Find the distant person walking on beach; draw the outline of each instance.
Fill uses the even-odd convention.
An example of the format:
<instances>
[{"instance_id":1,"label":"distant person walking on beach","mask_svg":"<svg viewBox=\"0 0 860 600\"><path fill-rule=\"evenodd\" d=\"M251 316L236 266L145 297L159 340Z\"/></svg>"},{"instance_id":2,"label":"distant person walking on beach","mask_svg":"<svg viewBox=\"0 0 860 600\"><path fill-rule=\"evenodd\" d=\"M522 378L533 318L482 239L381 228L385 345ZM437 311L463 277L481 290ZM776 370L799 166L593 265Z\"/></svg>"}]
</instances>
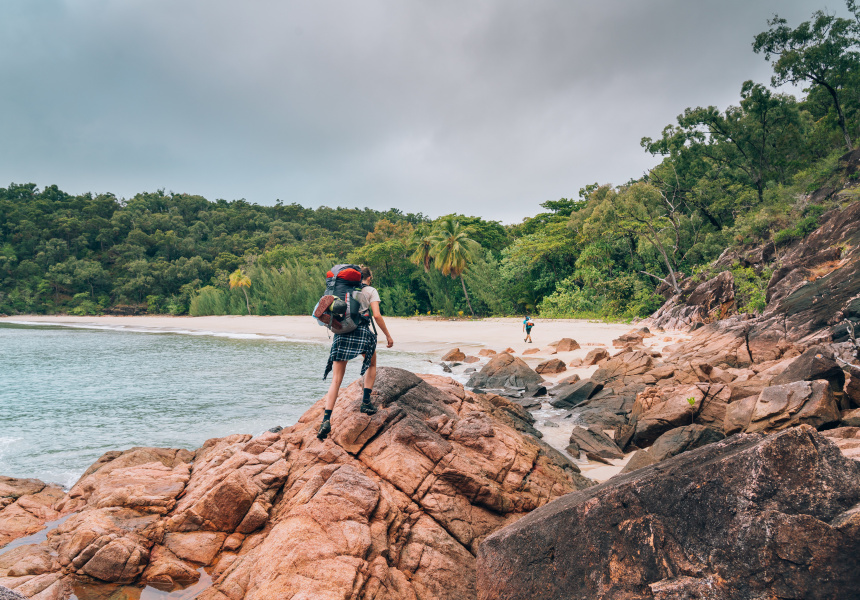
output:
<instances>
[{"instance_id":1,"label":"distant person walking on beach","mask_svg":"<svg viewBox=\"0 0 860 600\"><path fill-rule=\"evenodd\" d=\"M523 322L523 329L525 333L526 337L524 341L529 343L533 343L531 337L530 332L534 325L534 323L529 316L526 316Z\"/></svg>"},{"instance_id":2,"label":"distant person walking on beach","mask_svg":"<svg viewBox=\"0 0 860 600\"><path fill-rule=\"evenodd\" d=\"M375 414L378 410L371 404L370 397L376 375L376 356L377 334L371 331L369 322L361 324L353 331L343 334L335 334L323 378L326 379L329 373L333 371L333 378L326 396L324 415L317 437L322 440L326 438L331 431L330 419L345 372L347 362L361 354L364 358L360 374L364 375L363 388L363 400L360 408L361 412L370 415ZM393 346L393 340L379 310L380 298L378 291L370 285L373 278L371 270L365 266L361 266L361 282L364 287L357 293L361 312L372 311L372 317L386 336L388 349Z\"/></svg>"}]
</instances>

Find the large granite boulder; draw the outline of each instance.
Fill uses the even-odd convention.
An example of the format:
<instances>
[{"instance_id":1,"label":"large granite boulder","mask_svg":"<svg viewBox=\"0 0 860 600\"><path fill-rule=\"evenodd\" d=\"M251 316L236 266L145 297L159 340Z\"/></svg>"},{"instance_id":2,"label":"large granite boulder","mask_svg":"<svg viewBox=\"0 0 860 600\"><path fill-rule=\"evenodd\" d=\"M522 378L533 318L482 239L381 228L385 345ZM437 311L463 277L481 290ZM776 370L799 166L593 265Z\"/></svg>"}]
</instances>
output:
<instances>
[{"instance_id":1,"label":"large granite boulder","mask_svg":"<svg viewBox=\"0 0 860 600\"><path fill-rule=\"evenodd\" d=\"M660 461L693 449L723 440L725 436L721 431L701 425L695 424L676 428L666 432L657 439L648 450L650 454L655 460Z\"/></svg>"},{"instance_id":2,"label":"large granite boulder","mask_svg":"<svg viewBox=\"0 0 860 600\"><path fill-rule=\"evenodd\" d=\"M499 389L507 387L524 388L528 385L543 382L543 378L528 366L523 360L504 352L493 356L481 370L471 375L466 385L473 388L480 388Z\"/></svg>"},{"instance_id":3,"label":"large granite boulder","mask_svg":"<svg viewBox=\"0 0 860 600\"><path fill-rule=\"evenodd\" d=\"M614 478L598 486L563 497L486 538L478 552L478 599L526 600L706 598L712 600L748 600L766 598L845 598L854 596L860 584L860 464L844 457L836 446L809 427L803 426L768 436L757 434L738 435Z\"/></svg>"},{"instance_id":4,"label":"large granite boulder","mask_svg":"<svg viewBox=\"0 0 860 600\"><path fill-rule=\"evenodd\" d=\"M557 408L570 408L579 404L592 397L602 389L603 385L591 379L584 379L568 383L562 384L552 389L551 394L553 398L551 405Z\"/></svg>"},{"instance_id":5,"label":"large granite boulder","mask_svg":"<svg viewBox=\"0 0 860 600\"><path fill-rule=\"evenodd\" d=\"M357 381L340 393L332 418L333 432L325 442L315 437L324 406L320 400L292 427L258 436L236 435L209 441L195 452L146 448L107 454L54 507L68 517L39 544L16 548L0 558L0 584L37 600L63 600L82 585L98 587L92 598L138 598L142 584L168 590L196 582L193 597L203 600L257 600L277 598L433 598L457 600L475 596L475 554L483 538L555 498L591 485L568 458L522 430L535 420L520 407L499 396L470 393L451 378L417 375L398 369L381 368L373 395L379 410L373 417L360 412L361 386ZM202 566L207 568L207 579L201 579Z\"/></svg>"},{"instance_id":6,"label":"large granite boulder","mask_svg":"<svg viewBox=\"0 0 860 600\"><path fill-rule=\"evenodd\" d=\"M829 426L839 422L841 415L828 382L823 380L809 382L802 381L765 388L754 401L745 400L732 407L732 411L726 415L735 425L725 429L727 433L742 430L748 432L768 432L775 431L803 423L819 428Z\"/></svg>"},{"instance_id":7,"label":"large granite boulder","mask_svg":"<svg viewBox=\"0 0 860 600\"><path fill-rule=\"evenodd\" d=\"M822 346L813 346L791 362L783 371L772 380L773 385L778 385L802 381L827 380L834 394L842 392L845 384L845 374L839 364L834 360L832 351Z\"/></svg>"},{"instance_id":8,"label":"large granite boulder","mask_svg":"<svg viewBox=\"0 0 860 600\"><path fill-rule=\"evenodd\" d=\"M575 457L579 456L580 452L584 452L605 459L619 459L623 458L623 453L613 440L602 431L596 427L592 426L587 428L577 426L573 428L567 449L568 453Z\"/></svg>"},{"instance_id":9,"label":"large granite boulder","mask_svg":"<svg viewBox=\"0 0 860 600\"><path fill-rule=\"evenodd\" d=\"M539 374L557 374L565 371L567 367L564 362L559 359L552 359L539 363L535 370Z\"/></svg>"}]
</instances>

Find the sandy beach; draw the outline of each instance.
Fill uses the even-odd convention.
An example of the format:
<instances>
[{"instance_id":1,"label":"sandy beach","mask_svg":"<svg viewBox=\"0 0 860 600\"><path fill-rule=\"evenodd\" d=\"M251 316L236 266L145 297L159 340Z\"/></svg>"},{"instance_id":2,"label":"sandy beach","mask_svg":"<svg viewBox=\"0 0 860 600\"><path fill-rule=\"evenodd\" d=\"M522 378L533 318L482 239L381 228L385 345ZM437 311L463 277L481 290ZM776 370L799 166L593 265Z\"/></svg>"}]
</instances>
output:
<instances>
[{"instance_id":1,"label":"sandy beach","mask_svg":"<svg viewBox=\"0 0 860 600\"><path fill-rule=\"evenodd\" d=\"M386 317L385 321L394 338L396 350L435 353L442 353L459 346L467 355L484 347L500 351L511 346L519 355L527 348L544 346L563 337L571 337L583 345L611 345L611 340L634 327L624 324L611 324L581 320L537 320L532 334L533 344L523 343L522 320L518 318L495 318L472 321L439 319L427 317L412 317L408 318ZM101 316L91 317L28 315L28 316L0 317L0 322L16 322L51 323L149 329L282 336L299 340L327 343L330 337L328 330L317 325L310 316L221 316L199 317L146 316L128 317Z\"/></svg>"},{"instance_id":2,"label":"sandy beach","mask_svg":"<svg viewBox=\"0 0 860 600\"><path fill-rule=\"evenodd\" d=\"M401 318L387 317L386 322L394 338L394 350L432 354L439 356L453 348L460 348L466 355L475 355L484 348L500 351L510 348L532 368L551 357L568 363L575 358L580 358L596 347L605 347L613 353L612 340L636 327L629 324L612 324L582 320L538 319L532 333L533 344L525 343L521 318L494 318L478 320L452 320L424 317ZM58 324L82 327L105 327L136 331L163 331L270 336L308 342L328 343L330 333L307 316L232 316L186 317L156 316L110 317L31 316L0 317L0 322L40 324ZM545 441L561 451L567 446L574 423L563 418L564 411L553 408L545 401L542 408L534 413L537 428L543 433ZM571 457L578 462L585 476L602 482L620 471L630 457L626 457L608 466ZM598 367L569 368L558 375L544 375L548 385L577 373L582 378L589 377ZM682 334L674 332L645 340L647 345L657 350L680 339ZM550 343L566 337L572 338L580 344L580 350L557 353ZM488 359L482 359L480 363L455 367L453 375L464 382L467 376L462 372L468 367L481 367ZM380 343L380 362L384 366L386 348ZM524 350L539 348L539 353L523 355Z\"/></svg>"}]
</instances>

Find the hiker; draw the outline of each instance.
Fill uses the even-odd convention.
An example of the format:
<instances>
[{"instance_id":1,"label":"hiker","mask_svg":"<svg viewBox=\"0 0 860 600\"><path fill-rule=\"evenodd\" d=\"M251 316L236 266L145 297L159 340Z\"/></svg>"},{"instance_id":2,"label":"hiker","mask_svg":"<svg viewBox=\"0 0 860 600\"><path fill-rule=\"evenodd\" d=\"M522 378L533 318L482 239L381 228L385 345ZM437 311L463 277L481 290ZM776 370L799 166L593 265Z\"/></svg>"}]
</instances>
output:
<instances>
[{"instance_id":1,"label":"hiker","mask_svg":"<svg viewBox=\"0 0 860 600\"><path fill-rule=\"evenodd\" d=\"M534 323L529 316L526 316L523 322L523 329L526 335L524 342L533 343L531 337L530 332L534 325Z\"/></svg>"},{"instance_id":2,"label":"hiker","mask_svg":"<svg viewBox=\"0 0 860 600\"><path fill-rule=\"evenodd\" d=\"M318 434L319 439L325 439L331 431L330 419L345 372L347 362L360 354L364 356L361 373L364 377L363 386L363 398L360 410L364 414L373 415L378 411L369 400L376 375L376 354L377 336L370 328L369 318L349 333L335 334L323 378L327 378L329 372L333 372L333 378L325 399L325 408L322 422ZM380 298L378 291L370 285L373 278L371 270L367 266L360 266L362 288L357 295L362 313L371 312L373 318L386 336L388 349L393 346L393 340L379 310Z\"/></svg>"}]
</instances>

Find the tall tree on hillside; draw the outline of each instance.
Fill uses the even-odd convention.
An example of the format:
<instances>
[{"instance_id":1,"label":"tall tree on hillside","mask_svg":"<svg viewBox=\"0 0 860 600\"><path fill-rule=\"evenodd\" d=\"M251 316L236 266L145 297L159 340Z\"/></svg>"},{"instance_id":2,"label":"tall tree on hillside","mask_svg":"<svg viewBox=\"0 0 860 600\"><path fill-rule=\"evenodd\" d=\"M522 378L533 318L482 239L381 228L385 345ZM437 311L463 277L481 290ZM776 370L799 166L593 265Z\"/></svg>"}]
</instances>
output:
<instances>
[{"instance_id":1,"label":"tall tree on hillside","mask_svg":"<svg viewBox=\"0 0 860 600\"><path fill-rule=\"evenodd\" d=\"M772 63L775 73L771 80L775 87L786 83L799 84L808 83L825 89L831 97L839 125L849 152L853 147L843 108L842 95L846 79L860 65L860 31L860 14L853 0L848 0L848 7L855 17L854 21L829 15L820 10L815 12L811 21L802 22L795 30L789 27L786 20L776 15L768 22L770 29L757 35L752 47L756 53L763 53L766 60L774 59Z\"/></svg>"},{"instance_id":2,"label":"tall tree on hillside","mask_svg":"<svg viewBox=\"0 0 860 600\"><path fill-rule=\"evenodd\" d=\"M250 316L251 314L249 300L246 289L251 286L251 281L249 277L243 273L241 267L229 275L229 284L231 289L238 287L243 291L246 301L246 307Z\"/></svg>"},{"instance_id":3,"label":"tall tree on hillside","mask_svg":"<svg viewBox=\"0 0 860 600\"><path fill-rule=\"evenodd\" d=\"M480 244L470 238L468 230L450 216L438 222L437 227L431 236L432 244L430 252L436 266L443 275L460 278L461 283L466 301L472 316L475 317L462 274L475 259L481 250Z\"/></svg>"}]
</instances>

